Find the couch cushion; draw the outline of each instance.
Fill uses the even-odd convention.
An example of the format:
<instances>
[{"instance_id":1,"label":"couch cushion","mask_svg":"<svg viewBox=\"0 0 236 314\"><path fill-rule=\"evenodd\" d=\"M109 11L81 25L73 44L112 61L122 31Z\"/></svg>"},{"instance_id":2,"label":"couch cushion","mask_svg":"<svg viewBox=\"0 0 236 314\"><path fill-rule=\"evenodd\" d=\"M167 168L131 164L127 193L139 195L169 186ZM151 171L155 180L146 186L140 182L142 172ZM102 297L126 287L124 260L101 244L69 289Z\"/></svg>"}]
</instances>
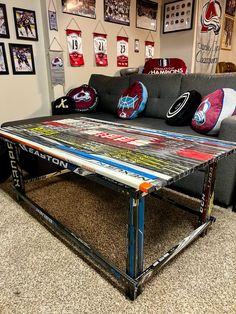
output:
<instances>
[{"instance_id":1,"label":"couch cushion","mask_svg":"<svg viewBox=\"0 0 236 314\"><path fill-rule=\"evenodd\" d=\"M145 112L144 110L144 116L148 117L165 118L167 112L172 104L180 94L180 89L182 74L175 74L153 75L148 75L139 74L130 76L130 85L136 81L140 81L146 86L148 93L148 99Z\"/></svg>"},{"instance_id":2,"label":"couch cushion","mask_svg":"<svg viewBox=\"0 0 236 314\"><path fill-rule=\"evenodd\" d=\"M231 88L235 89L236 87L236 74L218 74L214 75L200 74L187 74L182 77L181 86L180 94L181 92L181 94L189 90L196 89L202 96L203 97L213 92L218 89L223 88Z\"/></svg>"},{"instance_id":3,"label":"couch cushion","mask_svg":"<svg viewBox=\"0 0 236 314\"><path fill-rule=\"evenodd\" d=\"M90 76L89 85L96 89L97 92L99 97L98 109L101 111L107 112L116 113L118 101L123 91L129 87L129 77L112 77L98 74L94 74Z\"/></svg>"}]
</instances>

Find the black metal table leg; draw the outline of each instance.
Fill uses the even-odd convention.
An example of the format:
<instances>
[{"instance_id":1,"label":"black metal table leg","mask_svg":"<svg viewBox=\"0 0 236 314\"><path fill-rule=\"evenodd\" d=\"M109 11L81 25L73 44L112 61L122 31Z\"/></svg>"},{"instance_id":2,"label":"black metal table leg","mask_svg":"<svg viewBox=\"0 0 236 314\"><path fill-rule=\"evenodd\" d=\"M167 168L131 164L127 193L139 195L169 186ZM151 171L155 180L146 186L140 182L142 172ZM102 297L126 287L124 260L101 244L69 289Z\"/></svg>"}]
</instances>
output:
<instances>
[{"instance_id":1,"label":"black metal table leg","mask_svg":"<svg viewBox=\"0 0 236 314\"><path fill-rule=\"evenodd\" d=\"M217 164L218 163L214 162L213 163L209 165L206 171L204 179L203 189L200 207L200 211L201 215L199 221L199 225L203 224L209 219L213 205L214 195L214 188L216 176L216 172Z\"/></svg>"}]
</instances>

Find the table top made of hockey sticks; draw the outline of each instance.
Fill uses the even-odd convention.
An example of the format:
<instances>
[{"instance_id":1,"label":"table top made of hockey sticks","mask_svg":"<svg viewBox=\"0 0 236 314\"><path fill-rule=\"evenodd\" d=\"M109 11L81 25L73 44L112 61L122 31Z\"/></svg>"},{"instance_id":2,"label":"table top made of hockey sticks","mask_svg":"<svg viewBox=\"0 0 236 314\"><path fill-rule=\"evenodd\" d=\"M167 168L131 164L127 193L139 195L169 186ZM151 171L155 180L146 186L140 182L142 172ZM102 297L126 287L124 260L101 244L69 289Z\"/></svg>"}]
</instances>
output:
<instances>
[{"instance_id":1,"label":"table top made of hockey sticks","mask_svg":"<svg viewBox=\"0 0 236 314\"><path fill-rule=\"evenodd\" d=\"M195 171L236 151L236 143L223 141L213 138L199 137L140 127L81 117L76 119L67 119L41 122L41 123L5 127L0 129L0 136L11 141L20 144L21 148L49 161L56 161L63 166L73 171L74 167L83 169L89 173L95 173L111 180L140 191L149 193L159 188L166 186Z\"/></svg>"}]
</instances>

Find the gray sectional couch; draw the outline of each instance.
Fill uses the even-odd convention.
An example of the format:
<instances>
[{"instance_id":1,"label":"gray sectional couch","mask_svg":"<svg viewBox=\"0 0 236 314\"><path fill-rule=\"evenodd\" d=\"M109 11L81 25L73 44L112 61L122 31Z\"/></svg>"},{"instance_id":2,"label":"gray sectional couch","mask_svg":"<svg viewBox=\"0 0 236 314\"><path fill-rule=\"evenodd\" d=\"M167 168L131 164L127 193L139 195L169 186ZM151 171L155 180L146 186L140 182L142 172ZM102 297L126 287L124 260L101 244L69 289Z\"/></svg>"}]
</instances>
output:
<instances>
[{"instance_id":1,"label":"gray sectional couch","mask_svg":"<svg viewBox=\"0 0 236 314\"><path fill-rule=\"evenodd\" d=\"M69 117L81 116L81 115L89 117L139 126L195 135L199 135L189 126L171 126L165 123L165 118L166 114L169 108L178 96L187 91L195 89L204 96L220 88L231 88L236 89L236 74L219 74L215 75L193 74L182 75L178 74L153 75L137 74L120 77L112 77L96 74L92 74L88 84L92 86L98 91L99 97L98 109L94 112L81 114L73 114ZM120 96L123 90L137 80L141 81L148 88L148 102L145 110L136 120L121 120L116 115L116 107ZM215 202L221 205L226 206L235 204L236 200L236 155L231 155L226 159L219 162L215 191ZM171 187L182 191L193 196L200 197L204 172L200 171L181 180L176 184ZM236 141L236 116L225 119L222 123L219 134L217 138L228 141ZM5 123L4 125L15 124L19 124L59 118L65 118L65 116L51 116ZM44 172L48 170L44 161L35 161L34 169L40 169Z\"/></svg>"}]
</instances>

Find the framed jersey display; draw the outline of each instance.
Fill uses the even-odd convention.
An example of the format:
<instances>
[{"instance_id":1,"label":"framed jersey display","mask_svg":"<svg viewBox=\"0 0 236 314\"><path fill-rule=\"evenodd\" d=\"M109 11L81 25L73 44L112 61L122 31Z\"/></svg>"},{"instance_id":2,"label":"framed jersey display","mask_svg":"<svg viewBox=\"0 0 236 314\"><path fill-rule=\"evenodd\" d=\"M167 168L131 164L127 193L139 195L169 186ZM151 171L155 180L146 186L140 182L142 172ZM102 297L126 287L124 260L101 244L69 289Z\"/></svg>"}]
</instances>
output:
<instances>
[{"instance_id":1,"label":"framed jersey display","mask_svg":"<svg viewBox=\"0 0 236 314\"><path fill-rule=\"evenodd\" d=\"M163 33L167 33L172 32L188 30L192 29L192 25L194 8L194 1L192 0L177 0L179 1L175 1L168 3L164 4L163 30Z\"/></svg>"},{"instance_id":2,"label":"framed jersey display","mask_svg":"<svg viewBox=\"0 0 236 314\"><path fill-rule=\"evenodd\" d=\"M32 40L37 41L38 39L37 27L36 20L35 11L17 8L13 8L14 18L15 23L16 35L17 39L28 40Z\"/></svg>"},{"instance_id":3,"label":"framed jersey display","mask_svg":"<svg viewBox=\"0 0 236 314\"><path fill-rule=\"evenodd\" d=\"M9 44L9 48L10 52L13 74L35 74L34 58L32 45L20 44Z\"/></svg>"}]
</instances>

